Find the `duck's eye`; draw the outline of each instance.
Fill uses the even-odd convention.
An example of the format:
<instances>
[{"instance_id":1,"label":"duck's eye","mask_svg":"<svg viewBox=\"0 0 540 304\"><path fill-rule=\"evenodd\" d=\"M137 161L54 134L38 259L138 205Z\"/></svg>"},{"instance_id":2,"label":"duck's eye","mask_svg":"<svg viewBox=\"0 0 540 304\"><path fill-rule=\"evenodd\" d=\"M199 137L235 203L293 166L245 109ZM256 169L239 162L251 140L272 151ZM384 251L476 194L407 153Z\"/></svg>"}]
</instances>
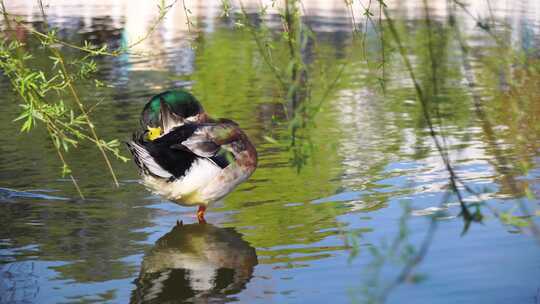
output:
<instances>
[{"instance_id":1,"label":"duck's eye","mask_svg":"<svg viewBox=\"0 0 540 304\"><path fill-rule=\"evenodd\" d=\"M161 128L159 127L155 128L148 126L147 125L148 133L147 131L147 136L150 141L152 141L160 137L161 133Z\"/></svg>"}]
</instances>

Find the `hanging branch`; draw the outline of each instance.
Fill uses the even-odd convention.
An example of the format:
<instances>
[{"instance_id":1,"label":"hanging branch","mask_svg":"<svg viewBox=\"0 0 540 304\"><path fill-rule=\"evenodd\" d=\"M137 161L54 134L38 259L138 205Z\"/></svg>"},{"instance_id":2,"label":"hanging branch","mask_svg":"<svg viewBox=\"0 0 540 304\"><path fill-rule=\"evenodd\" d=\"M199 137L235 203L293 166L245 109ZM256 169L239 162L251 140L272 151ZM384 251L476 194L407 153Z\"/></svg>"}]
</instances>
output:
<instances>
[{"instance_id":1,"label":"hanging branch","mask_svg":"<svg viewBox=\"0 0 540 304\"><path fill-rule=\"evenodd\" d=\"M25 29L40 42L42 47L51 53L50 60L53 76L47 76L44 70L30 68L27 62L32 56L24 50L24 44L11 37L0 42L0 67L5 75L9 78L12 88L22 99L22 113L14 120L22 122L21 132L28 132L35 126L38 121L43 122L56 151L57 156L62 164L62 176L69 176L81 198L85 198L64 157L70 146L76 147L81 139L94 143L100 152L111 175L114 185L118 187L119 183L109 158L107 152L114 154L119 160L126 161L129 159L120 154L120 143L117 139L107 142L99 137L95 126L90 117L90 110L84 104L76 87L75 81L79 79L88 79L89 75L97 70L97 66L91 57L100 56L116 56L126 53L146 39L155 31L168 12L177 0L167 6L164 0L158 4L159 12L158 16L144 36L126 46L122 46L109 52L106 45L99 47L92 45L85 41L83 47L63 41L56 36L55 30L49 28L46 12L42 0L37 0L43 21L44 33L38 31L26 24L18 18L13 18L6 10L3 0L0 0L0 6L8 33L12 33L14 24ZM65 58L58 48L58 44L84 52L85 56L77 60L78 72L70 72ZM48 95L51 91L60 96L68 94L81 114L77 115L60 100L54 102L48 99ZM99 80L95 80L96 86L100 84Z\"/></svg>"},{"instance_id":2,"label":"hanging branch","mask_svg":"<svg viewBox=\"0 0 540 304\"><path fill-rule=\"evenodd\" d=\"M471 93L475 114L481 122L487 141L492 148L495 158L500 165L501 170L507 171L509 167L509 162L500 150L497 144L496 145L497 140L494 135L493 128L486 114L480 97L477 92L477 86L474 79L472 67L469 60L469 47L463 39L458 25L455 21L455 16L451 14L450 22L454 30L456 38L459 43L462 54L462 63L465 73L466 80ZM520 210L526 217L528 225L536 239L540 242L540 229L533 220L530 211L526 205L521 199L517 199ZM513 193L518 193L519 189L517 188L516 183L512 175L507 172L503 172L510 180L509 185ZM500 214L496 213L499 218Z\"/></svg>"},{"instance_id":3,"label":"hanging branch","mask_svg":"<svg viewBox=\"0 0 540 304\"><path fill-rule=\"evenodd\" d=\"M442 159L449 174L449 178L451 189L457 196L461 209L461 214L465 221L464 233L466 232L469 226L471 221L480 221L481 219L477 213L473 214L469 211L463 199L463 197L457 185L457 176L450 161L448 154L444 151L443 146L438 138L433 125L429 107L430 100L428 100L417 80L406 51L402 44L398 33L393 21L389 15L386 7L383 7L383 12L385 17L388 21L389 28L393 38L397 45L399 53L404 63L415 88L416 94L421 104L422 112L428 126L430 135L434 142L437 150Z\"/></svg>"}]
</instances>

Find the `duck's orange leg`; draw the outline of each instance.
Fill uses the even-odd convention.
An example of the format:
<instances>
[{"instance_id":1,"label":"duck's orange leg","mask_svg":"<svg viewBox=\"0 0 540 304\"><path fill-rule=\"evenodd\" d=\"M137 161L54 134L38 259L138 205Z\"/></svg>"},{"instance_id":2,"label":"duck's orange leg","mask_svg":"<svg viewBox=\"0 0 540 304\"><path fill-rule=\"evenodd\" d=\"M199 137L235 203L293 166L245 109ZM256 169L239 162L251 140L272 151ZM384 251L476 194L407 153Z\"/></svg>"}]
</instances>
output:
<instances>
[{"instance_id":1,"label":"duck's orange leg","mask_svg":"<svg viewBox=\"0 0 540 304\"><path fill-rule=\"evenodd\" d=\"M205 221L204 215L206 210L206 206L202 206L202 205L198 207L197 216L197 217L199 224L206 224L206 219Z\"/></svg>"}]
</instances>

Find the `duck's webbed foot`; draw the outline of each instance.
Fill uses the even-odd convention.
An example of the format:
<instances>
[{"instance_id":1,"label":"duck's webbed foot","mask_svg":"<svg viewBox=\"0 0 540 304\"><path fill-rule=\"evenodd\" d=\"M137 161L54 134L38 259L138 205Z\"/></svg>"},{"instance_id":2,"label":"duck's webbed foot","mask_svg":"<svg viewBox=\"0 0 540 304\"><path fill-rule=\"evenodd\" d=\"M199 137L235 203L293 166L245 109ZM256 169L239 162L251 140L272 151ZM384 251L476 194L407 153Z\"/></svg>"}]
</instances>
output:
<instances>
[{"instance_id":1,"label":"duck's webbed foot","mask_svg":"<svg viewBox=\"0 0 540 304\"><path fill-rule=\"evenodd\" d=\"M205 221L204 215L206 210L206 206L199 206L198 209L197 213L197 217L199 224L206 224L206 219Z\"/></svg>"}]
</instances>

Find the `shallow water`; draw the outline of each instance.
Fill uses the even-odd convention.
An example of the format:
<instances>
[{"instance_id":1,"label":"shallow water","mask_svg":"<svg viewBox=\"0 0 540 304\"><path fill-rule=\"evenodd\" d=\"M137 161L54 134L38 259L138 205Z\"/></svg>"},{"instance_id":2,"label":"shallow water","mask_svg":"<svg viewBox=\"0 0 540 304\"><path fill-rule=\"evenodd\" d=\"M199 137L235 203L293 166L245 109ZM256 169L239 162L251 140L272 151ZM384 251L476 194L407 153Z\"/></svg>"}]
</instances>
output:
<instances>
[{"instance_id":1,"label":"shallow water","mask_svg":"<svg viewBox=\"0 0 540 304\"><path fill-rule=\"evenodd\" d=\"M339 0L331 5L306 1L305 20L315 32L318 42L309 45L304 58L313 80L313 97L318 99L344 63L343 74L307 133L311 146L300 169L291 164L292 152L264 138L268 136L286 142L289 132L279 87L249 33L237 28L231 19L220 17L220 5L191 3L196 31L188 31L183 10L178 3L154 35L137 46L137 51L155 53L147 58L130 55L98 59L99 71L96 77L109 85L101 89L80 85L84 101L90 104L103 100L92 114L101 137L127 140L138 126L138 114L149 97L165 89L183 87L191 90L213 116L231 118L239 123L258 148L260 165L254 175L221 203L209 209L207 228L196 225L195 209L178 206L150 194L139 182L134 163L113 162L122 187L114 188L97 149L87 145L69 153L68 159L87 199L80 200L69 179L60 178L60 167L53 147L43 130L18 135L18 123L12 122L20 110L5 78L1 80L0 165L0 303L163 303L190 302L293 303L362 302L395 280L406 263L407 252L418 251L429 230L433 214L438 220L426 255L408 280L388 294L389 303L536 303L540 286L540 248L532 232L500 220L496 212L510 211L520 214L519 203L529 208L537 224L540 171L540 85L540 72L513 63L508 54L520 54L532 67L540 64L540 8L535 1L523 1L509 7L502 1L493 1L489 11L483 3L469 6L473 16L489 17L511 49L502 48L465 13L457 18L471 50L470 60L477 85L474 91L485 105L487 121L475 111L465 76L460 49L449 26L445 1L430 2L431 25L427 27L422 2L387 3L398 24L418 79L424 88L438 87L437 101L442 121L437 131L461 180L480 195L463 192L466 203L482 202L483 224L472 223L465 234L457 196L448 194L448 173L430 134L406 70L395 47L386 48L384 91L377 79L383 71L373 66L381 51L376 29L368 27L366 34L367 52L360 51L364 41L353 39L347 11ZM117 46L142 36L155 16L154 5L113 2L52 1L47 8L49 24L60 28L61 38L78 43L85 39ZM34 28L40 28L39 8L22 1L8 1L6 10L22 15ZM272 10L264 19L273 30L279 29L279 19ZM438 47L430 51L426 40L429 35ZM429 56L435 56L436 68L430 65ZM257 4L245 3L248 10Z\"/></svg>"}]
</instances>

